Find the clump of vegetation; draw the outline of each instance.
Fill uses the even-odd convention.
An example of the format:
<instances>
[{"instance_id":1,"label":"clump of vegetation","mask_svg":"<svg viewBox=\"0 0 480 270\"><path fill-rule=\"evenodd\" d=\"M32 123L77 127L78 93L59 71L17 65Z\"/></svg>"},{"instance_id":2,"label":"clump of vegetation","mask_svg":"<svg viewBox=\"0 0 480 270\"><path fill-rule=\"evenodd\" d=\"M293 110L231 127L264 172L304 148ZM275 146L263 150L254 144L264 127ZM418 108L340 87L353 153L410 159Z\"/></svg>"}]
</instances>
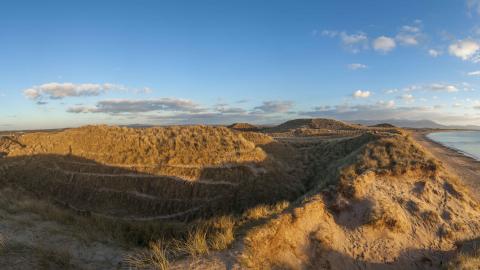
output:
<instances>
[{"instance_id":1,"label":"clump of vegetation","mask_svg":"<svg viewBox=\"0 0 480 270\"><path fill-rule=\"evenodd\" d=\"M148 249L132 254L128 255L124 258L124 262L131 268L136 269L149 269L162 270L166 270L170 269L170 260L169 256L172 251L172 246L162 240L158 240L150 243Z\"/></svg>"},{"instance_id":2,"label":"clump of vegetation","mask_svg":"<svg viewBox=\"0 0 480 270\"><path fill-rule=\"evenodd\" d=\"M170 261L180 258L187 257L191 259L196 260L203 256L208 254L212 251L225 250L234 240L235 220L230 216L223 216L194 224L186 234L186 236L169 239L163 239L152 241L145 250L129 255L125 259L126 264L136 269L149 269L153 267L155 269L168 269Z\"/></svg>"},{"instance_id":3,"label":"clump of vegetation","mask_svg":"<svg viewBox=\"0 0 480 270\"><path fill-rule=\"evenodd\" d=\"M248 220L256 220L272 216L273 215L281 213L283 210L287 209L289 205L289 201L282 201L272 205L262 204L249 209L243 214L243 218L247 219Z\"/></svg>"},{"instance_id":4,"label":"clump of vegetation","mask_svg":"<svg viewBox=\"0 0 480 270\"><path fill-rule=\"evenodd\" d=\"M344 159L345 164L339 172L339 179L344 192L353 196L353 181L359 176L370 171L380 175L385 175L396 176L410 173L419 174L429 177L435 176L440 165L432 158L427 155L422 149L407 136L403 135L376 136L367 134L362 136L371 136L371 141L363 145L356 151Z\"/></svg>"},{"instance_id":5,"label":"clump of vegetation","mask_svg":"<svg viewBox=\"0 0 480 270\"><path fill-rule=\"evenodd\" d=\"M480 239L476 238L465 242L460 244L460 248L457 250L457 254L454 257L448 264L445 269L452 270L475 270L480 269Z\"/></svg>"},{"instance_id":6,"label":"clump of vegetation","mask_svg":"<svg viewBox=\"0 0 480 270\"><path fill-rule=\"evenodd\" d=\"M406 232L408 227L408 221L404 215L403 216L402 211L397 205L392 203L387 200L379 200L374 203L367 216L367 224L376 228L384 228L391 231L400 232Z\"/></svg>"}]
</instances>

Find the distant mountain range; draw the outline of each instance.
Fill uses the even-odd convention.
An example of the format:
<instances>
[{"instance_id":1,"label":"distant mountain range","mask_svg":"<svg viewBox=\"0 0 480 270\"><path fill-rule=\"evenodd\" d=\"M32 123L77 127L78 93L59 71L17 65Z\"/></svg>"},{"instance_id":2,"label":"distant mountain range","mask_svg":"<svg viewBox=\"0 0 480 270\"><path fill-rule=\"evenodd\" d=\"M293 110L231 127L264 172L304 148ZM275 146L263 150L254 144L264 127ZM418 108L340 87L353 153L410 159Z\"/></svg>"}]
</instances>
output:
<instances>
[{"instance_id":1,"label":"distant mountain range","mask_svg":"<svg viewBox=\"0 0 480 270\"><path fill-rule=\"evenodd\" d=\"M385 123L391 124L398 127L411 128L421 128L444 129L465 129L480 130L480 126L472 125L443 125L430 120L413 120L391 119L384 120L361 120L349 121L355 123L369 126L374 125Z\"/></svg>"}]
</instances>

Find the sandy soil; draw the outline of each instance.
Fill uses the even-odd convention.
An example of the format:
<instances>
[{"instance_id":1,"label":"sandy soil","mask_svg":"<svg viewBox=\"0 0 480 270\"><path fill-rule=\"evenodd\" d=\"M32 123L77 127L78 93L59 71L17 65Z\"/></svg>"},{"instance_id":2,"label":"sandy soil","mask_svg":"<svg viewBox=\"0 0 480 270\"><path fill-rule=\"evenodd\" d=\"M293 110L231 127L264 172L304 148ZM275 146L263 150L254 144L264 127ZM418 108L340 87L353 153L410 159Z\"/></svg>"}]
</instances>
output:
<instances>
[{"instance_id":1,"label":"sandy soil","mask_svg":"<svg viewBox=\"0 0 480 270\"><path fill-rule=\"evenodd\" d=\"M4 242L0 252L0 269L10 270L19 269L80 269L84 270L105 269L122 269L122 265L123 255L127 254L127 250L111 242L105 242L92 238L85 232L80 231L78 228L57 223L57 222L46 220L37 214L26 211L7 211L0 208L0 235Z\"/></svg>"},{"instance_id":2,"label":"sandy soil","mask_svg":"<svg viewBox=\"0 0 480 270\"><path fill-rule=\"evenodd\" d=\"M413 138L431 153L446 166L448 170L458 175L462 182L471 190L472 196L479 200L480 200L480 162L470 157L464 155L456 151L431 140L427 136L431 131L418 131L412 133Z\"/></svg>"}]
</instances>

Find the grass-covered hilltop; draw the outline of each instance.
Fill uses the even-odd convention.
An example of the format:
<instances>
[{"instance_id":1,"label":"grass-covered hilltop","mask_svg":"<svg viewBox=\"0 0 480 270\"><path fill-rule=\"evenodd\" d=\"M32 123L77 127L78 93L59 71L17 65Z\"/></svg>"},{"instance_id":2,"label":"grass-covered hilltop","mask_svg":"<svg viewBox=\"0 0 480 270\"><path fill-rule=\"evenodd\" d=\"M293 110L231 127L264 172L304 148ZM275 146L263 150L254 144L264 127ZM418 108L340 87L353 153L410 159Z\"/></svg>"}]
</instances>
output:
<instances>
[{"instance_id":1,"label":"grass-covered hilltop","mask_svg":"<svg viewBox=\"0 0 480 270\"><path fill-rule=\"evenodd\" d=\"M412 138L412 130L405 130L386 123L370 127L327 119L296 119L270 128L241 123L228 126L183 126L136 128L108 126L92 126L48 132L12 133L0 138L0 268L5 269L385 269L477 269L480 265L476 243L480 233L480 205L458 177Z\"/></svg>"}]
</instances>

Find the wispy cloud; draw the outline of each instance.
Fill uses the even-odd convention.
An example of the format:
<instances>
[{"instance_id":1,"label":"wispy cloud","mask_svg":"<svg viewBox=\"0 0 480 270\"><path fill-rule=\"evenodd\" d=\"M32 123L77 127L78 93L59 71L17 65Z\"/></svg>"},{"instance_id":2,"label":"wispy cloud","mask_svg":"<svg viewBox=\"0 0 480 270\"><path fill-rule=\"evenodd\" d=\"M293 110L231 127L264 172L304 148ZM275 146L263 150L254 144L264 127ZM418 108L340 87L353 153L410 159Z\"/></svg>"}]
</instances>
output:
<instances>
[{"instance_id":1,"label":"wispy cloud","mask_svg":"<svg viewBox=\"0 0 480 270\"><path fill-rule=\"evenodd\" d=\"M420 44L420 38L421 40L424 35L422 32L422 26L421 21L417 21L412 25L406 25L402 26L399 32L396 36L395 38L398 42L400 44L406 46L414 46Z\"/></svg>"},{"instance_id":2,"label":"wispy cloud","mask_svg":"<svg viewBox=\"0 0 480 270\"><path fill-rule=\"evenodd\" d=\"M286 115L292 114L289 110L293 107L293 101L264 101L261 105L248 109L232 106L226 103L216 104L210 107L204 107L190 100L174 98L159 98L157 99L135 100L106 100L98 102L93 106L78 105L68 108L67 112L76 114L85 113L100 113L107 114L118 119L122 117L142 121L152 122L159 121L166 123L201 123L208 124L228 123L238 121L267 122L274 122L282 119L286 119Z\"/></svg>"},{"instance_id":3,"label":"wispy cloud","mask_svg":"<svg viewBox=\"0 0 480 270\"><path fill-rule=\"evenodd\" d=\"M366 69L367 67L367 65L358 63L352 63L347 65L348 69L355 70Z\"/></svg>"},{"instance_id":4,"label":"wispy cloud","mask_svg":"<svg viewBox=\"0 0 480 270\"><path fill-rule=\"evenodd\" d=\"M453 93L461 91L459 90L469 91L471 90L471 86L465 83L459 84L437 83L430 83L432 84L418 85L411 85L402 89L404 92L421 91L425 91L440 92Z\"/></svg>"},{"instance_id":5,"label":"wispy cloud","mask_svg":"<svg viewBox=\"0 0 480 270\"><path fill-rule=\"evenodd\" d=\"M116 89L123 89L123 86L109 83L100 84L90 83L75 84L73 83L61 83L53 82L40 85L33 86L29 88L24 90L23 93L27 98L35 100L47 98L50 99L62 99L68 97L95 96L98 96L106 91Z\"/></svg>"},{"instance_id":6,"label":"wispy cloud","mask_svg":"<svg viewBox=\"0 0 480 270\"><path fill-rule=\"evenodd\" d=\"M333 38L339 38L344 49L353 53L357 53L361 51L369 48L369 44L368 37L364 32L349 33L344 31L328 30L323 30L321 33L322 36Z\"/></svg>"},{"instance_id":7,"label":"wispy cloud","mask_svg":"<svg viewBox=\"0 0 480 270\"><path fill-rule=\"evenodd\" d=\"M159 99L135 100L117 99L119 100L107 100L98 102L95 106L91 107L85 106L78 106L70 107L67 111L71 113L103 113L110 114L133 113L140 113L151 112L166 111L189 112L200 112L204 110L198 106L199 105L189 100L172 98L163 98Z\"/></svg>"},{"instance_id":8,"label":"wispy cloud","mask_svg":"<svg viewBox=\"0 0 480 270\"><path fill-rule=\"evenodd\" d=\"M480 15L480 0L468 0L466 1L469 15L472 16L473 14L478 15Z\"/></svg>"},{"instance_id":9,"label":"wispy cloud","mask_svg":"<svg viewBox=\"0 0 480 270\"><path fill-rule=\"evenodd\" d=\"M110 91L123 91L138 94L150 94L154 91L149 87L137 88L129 88L121 84L105 83L74 83L66 82L64 83L52 82L39 85L36 85L23 90L23 94L26 98L37 101L46 99L57 100L73 97L79 97L98 96L106 93ZM45 103L43 102L37 102L37 104L42 105Z\"/></svg>"},{"instance_id":10,"label":"wispy cloud","mask_svg":"<svg viewBox=\"0 0 480 270\"><path fill-rule=\"evenodd\" d=\"M96 96L97 96L107 91L115 89L124 89L124 86L108 83L101 84L89 83L78 84L70 83L61 83L53 82L35 86L34 86L24 90L23 93L26 97L33 100L46 99L62 99L68 97Z\"/></svg>"},{"instance_id":11,"label":"wispy cloud","mask_svg":"<svg viewBox=\"0 0 480 270\"><path fill-rule=\"evenodd\" d=\"M380 101L374 104L360 105L354 105L346 104L325 108L327 107L316 107L311 111L301 112L298 114L310 117L326 117L353 121L354 120L374 120L397 119L420 120L429 119L445 123L470 123L473 121L478 121L478 117L471 115L467 115L463 114L455 115L451 113L444 113L439 107L431 106L408 106L400 107L396 106L394 101ZM480 105L479 103L478 109L480 109Z\"/></svg>"},{"instance_id":12,"label":"wispy cloud","mask_svg":"<svg viewBox=\"0 0 480 270\"><path fill-rule=\"evenodd\" d=\"M394 39L386 36L380 36L373 41L373 46L374 50L375 50L382 53L387 53L394 49L396 47L396 43Z\"/></svg>"},{"instance_id":13,"label":"wispy cloud","mask_svg":"<svg viewBox=\"0 0 480 270\"><path fill-rule=\"evenodd\" d=\"M413 95L411 94L406 94L396 97L400 99L401 99L406 103L411 103L415 102L415 99Z\"/></svg>"},{"instance_id":14,"label":"wispy cloud","mask_svg":"<svg viewBox=\"0 0 480 270\"><path fill-rule=\"evenodd\" d=\"M437 57L441 55L442 53L441 51L434 49L430 49L429 48L428 53L431 57Z\"/></svg>"},{"instance_id":15,"label":"wispy cloud","mask_svg":"<svg viewBox=\"0 0 480 270\"><path fill-rule=\"evenodd\" d=\"M293 106L293 102L291 101L264 101L262 105L255 107L254 110L257 110L266 113L281 113L288 112Z\"/></svg>"},{"instance_id":16,"label":"wispy cloud","mask_svg":"<svg viewBox=\"0 0 480 270\"><path fill-rule=\"evenodd\" d=\"M473 71L468 73L469 76L480 76L480 70L476 71Z\"/></svg>"}]
</instances>

